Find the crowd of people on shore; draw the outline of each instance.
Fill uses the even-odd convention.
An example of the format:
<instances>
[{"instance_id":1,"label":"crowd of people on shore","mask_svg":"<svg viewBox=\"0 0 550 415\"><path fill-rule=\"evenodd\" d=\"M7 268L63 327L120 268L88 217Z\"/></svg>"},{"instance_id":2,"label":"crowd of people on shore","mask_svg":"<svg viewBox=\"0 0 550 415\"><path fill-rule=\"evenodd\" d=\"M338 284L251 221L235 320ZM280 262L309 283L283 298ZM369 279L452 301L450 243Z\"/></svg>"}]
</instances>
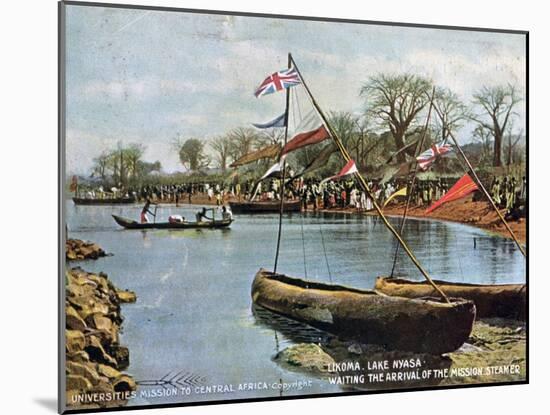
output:
<instances>
[{"instance_id":1,"label":"crowd of people on shore","mask_svg":"<svg viewBox=\"0 0 550 415\"><path fill-rule=\"evenodd\" d=\"M527 196L527 184L525 175L520 182L515 176L505 176L503 177L494 177L491 184L490 191L493 200L499 208L505 208L508 210L519 204L524 204Z\"/></svg>"},{"instance_id":2,"label":"crowd of people on shore","mask_svg":"<svg viewBox=\"0 0 550 415\"><path fill-rule=\"evenodd\" d=\"M182 203L207 202L221 206L230 201L259 200L263 201L280 200L280 179L273 178L257 183L251 180L240 183L230 183L206 181L198 183L188 183L164 185L160 184L129 187L126 191L121 192L116 189L110 190L120 197L132 197L138 202L149 200L159 203ZM309 210L341 208L354 208L360 211L368 211L373 209L374 205L373 201L353 178L326 181L298 178L287 183L285 187L285 198L291 200L301 200L302 210ZM527 195L526 177L520 179L511 175L494 177L487 187L496 205L506 210L509 217L521 217L525 215L525 203ZM411 206L428 206L443 197L457 179L451 178L439 178L428 180L416 180L411 197ZM371 194L379 205L383 206L390 198L393 203L405 200L406 192L402 190L408 187L405 178L385 182L371 181L368 184ZM106 192L100 187L92 191L88 191L86 197L105 197ZM391 197L400 190L399 197Z\"/></svg>"}]
</instances>

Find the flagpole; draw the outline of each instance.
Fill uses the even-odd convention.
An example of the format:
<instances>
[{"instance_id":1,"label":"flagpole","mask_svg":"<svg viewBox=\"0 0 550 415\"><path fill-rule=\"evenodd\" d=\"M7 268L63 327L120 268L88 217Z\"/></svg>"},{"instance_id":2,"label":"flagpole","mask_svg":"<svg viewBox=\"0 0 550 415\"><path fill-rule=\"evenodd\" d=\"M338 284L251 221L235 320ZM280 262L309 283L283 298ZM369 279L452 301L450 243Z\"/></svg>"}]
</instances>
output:
<instances>
[{"instance_id":1,"label":"flagpole","mask_svg":"<svg viewBox=\"0 0 550 415\"><path fill-rule=\"evenodd\" d=\"M417 268L426 279L446 302L450 303L449 299L445 294L435 283L423 267L394 227L388 221L370 190L363 176L358 171L355 174L365 192L371 199L378 214L386 226L398 241L404 250ZM289 58L299 76L313 106L322 120L324 125L339 149L346 162L350 162L351 158L349 154L338 137L332 129L326 117L315 100L299 69L291 55L289 53Z\"/></svg>"},{"instance_id":2,"label":"flagpole","mask_svg":"<svg viewBox=\"0 0 550 415\"><path fill-rule=\"evenodd\" d=\"M452 139L457 149L464 160L477 185L482 192L490 203L511 236L515 242L523 256L526 257L526 253L521 244L514 233L501 213L490 195L479 178L473 167L450 129L448 131L449 135ZM443 121L443 117L436 104L434 108L441 120Z\"/></svg>"},{"instance_id":3,"label":"flagpole","mask_svg":"<svg viewBox=\"0 0 550 415\"><path fill-rule=\"evenodd\" d=\"M277 269L280 247L282 230L282 220L284 209L284 193L286 173L286 156L283 160L282 173L282 178L280 184L280 206L279 215L278 232L276 252L274 264L274 273ZM288 144L287 143L288 133L288 126L290 95L290 88L286 88L286 96L285 119L285 124L284 145ZM288 68L291 69L292 61L291 55L289 52L288 57Z\"/></svg>"},{"instance_id":4,"label":"flagpole","mask_svg":"<svg viewBox=\"0 0 550 415\"><path fill-rule=\"evenodd\" d=\"M423 146L427 132L431 116L435 91L435 87L433 87L430 102L428 113L424 127L422 137L417 143L414 155L415 159L413 171L413 175L411 181L408 191L406 205L402 217L399 229L399 234L403 236L403 232L414 187L416 183L416 180L418 168L418 162L417 158ZM397 244L394 255L392 268L391 272L390 277L393 277L396 265L398 252L399 252L399 244Z\"/></svg>"}]
</instances>

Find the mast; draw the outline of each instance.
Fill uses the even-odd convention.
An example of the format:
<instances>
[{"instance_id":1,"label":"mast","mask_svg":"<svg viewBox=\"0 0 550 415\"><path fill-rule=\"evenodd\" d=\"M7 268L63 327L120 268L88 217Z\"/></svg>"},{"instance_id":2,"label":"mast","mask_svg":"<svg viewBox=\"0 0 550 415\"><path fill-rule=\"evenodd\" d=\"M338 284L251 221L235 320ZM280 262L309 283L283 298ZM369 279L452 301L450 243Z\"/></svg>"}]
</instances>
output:
<instances>
[{"instance_id":1,"label":"mast","mask_svg":"<svg viewBox=\"0 0 550 415\"><path fill-rule=\"evenodd\" d=\"M283 160L282 173L282 178L280 184L280 204L279 215L278 232L276 252L274 264L274 272L278 271L277 270L280 246L282 229L282 219L284 208L284 192L286 173L286 156ZM285 124L284 145L287 145L288 131L289 106L290 98L290 88L286 88L286 95L285 118ZM290 70L292 63L292 58L290 52L288 55L288 67Z\"/></svg>"},{"instance_id":2,"label":"mast","mask_svg":"<svg viewBox=\"0 0 550 415\"><path fill-rule=\"evenodd\" d=\"M449 299L443 292L434 282L415 256L396 229L391 225L383 213L362 175L356 171L355 176L358 180L363 190L370 197L379 216L385 225L394 236L420 272L446 302L450 303ZM315 100L300 71L291 55L289 53L289 60L293 65L299 75L303 85L313 106L316 110L329 134L337 146L345 161L348 162L352 159L340 140L332 129L326 117Z\"/></svg>"},{"instance_id":3,"label":"mast","mask_svg":"<svg viewBox=\"0 0 550 415\"><path fill-rule=\"evenodd\" d=\"M418 140L417 145L415 151L415 156L413 172L412 178L410 181L410 185L408 189L406 204L402 217L399 229L399 234L402 235L407 217L409 207L413 192L416 182L418 166L418 162L417 158L423 146L426 137L431 115L435 93L435 86L432 90L432 95L431 95L428 113L424 127L422 137ZM390 276L393 277L397 261L397 257L399 249L399 244L397 244L394 255L392 268Z\"/></svg>"},{"instance_id":4,"label":"mast","mask_svg":"<svg viewBox=\"0 0 550 415\"><path fill-rule=\"evenodd\" d=\"M473 167L467 157L458 143L454 135L451 130L448 130L449 135L453 141L457 149L468 167L468 169L476 183L478 187L482 192L490 203L493 208L504 225L519 249L525 258L526 256L526 252L514 233L501 213L490 195L479 178ZM436 104L434 108L441 120L443 121L443 117Z\"/></svg>"}]
</instances>

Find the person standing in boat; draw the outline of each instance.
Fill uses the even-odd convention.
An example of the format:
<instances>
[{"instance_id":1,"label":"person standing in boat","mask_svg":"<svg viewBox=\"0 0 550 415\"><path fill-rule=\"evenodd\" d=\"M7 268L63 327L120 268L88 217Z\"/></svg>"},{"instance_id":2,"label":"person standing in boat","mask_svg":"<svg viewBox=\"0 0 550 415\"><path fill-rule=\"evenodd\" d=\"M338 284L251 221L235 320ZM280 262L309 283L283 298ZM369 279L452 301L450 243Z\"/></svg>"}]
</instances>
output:
<instances>
[{"instance_id":1,"label":"person standing in boat","mask_svg":"<svg viewBox=\"0 0 550 415\"><path fill-rule=\"evenodd\" d=\"M233 217L232 212L229 207L228 207L224 205L222 208L222 220L232 220Z\"/></svg>"},{"instance_id":2,"label":"person standing in boat","mask_svg":"<svg viewBox=\"0 0 550 415\"><path fill-rule=\"evenodd\" d=\"M203 220L204 219L209 221L213 221L214 219L213 217L211 218L206 215L207 210L204 206L201 210L196 213L196 218L197 222L202 222ZM213 209L208 209L211 210Z\"/></svg>"},{"instance_id":3,"label":"person standing in boat","mask_svg":"<svg viewBox=\"0 0 550 415\"><path fill-rule=\"evenodd\" d=\"M154 216L155 214L149 210L149 208L152 203L148 197L146 200L146 202L141 212L140 219L141 219L141 223L148 223L149 221L147 214L150 214Z\"/></svg>"}]
</instances>

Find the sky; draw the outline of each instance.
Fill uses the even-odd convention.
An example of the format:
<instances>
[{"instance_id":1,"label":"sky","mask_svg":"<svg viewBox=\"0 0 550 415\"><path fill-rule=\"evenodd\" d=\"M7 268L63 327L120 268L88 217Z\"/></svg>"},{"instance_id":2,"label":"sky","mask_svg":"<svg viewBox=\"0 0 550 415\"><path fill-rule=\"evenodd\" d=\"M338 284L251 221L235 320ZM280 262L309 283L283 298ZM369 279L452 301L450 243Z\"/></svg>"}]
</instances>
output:
<instances>
[{"instance_id":1,"label":"sky","mask_svg":"<svg viewBox=\"0 0 550 415\"><path fill-rule=\"evenodd\" d=\"M472 94L483 86L514 84L525 94L526 52L525 35L467 31L249 17L224 16L176 12L122 9L68 5L66 15L66 154L67 172L71 174L89 174L95 157L105 150L115 148L117 144L142 143L146 148L145 161L161 161L164 172L184 171L172 144L176 137L207 139L224 133L233 128L270 120L284 112L284 93L277 93L256 99L252 93L267 75L287 67L287 54L291 52L317 101L325 111L348 111L359 115L367 109L359 91L368 78L379 73L394 74L409 72L428 77L437 85L450 88L466 102L471 102ZM525 130L525 99L517 109L516 128ZM460 142L469 142L473 125L466 125L459 133Z\"/></svg>"}]
</instances>

